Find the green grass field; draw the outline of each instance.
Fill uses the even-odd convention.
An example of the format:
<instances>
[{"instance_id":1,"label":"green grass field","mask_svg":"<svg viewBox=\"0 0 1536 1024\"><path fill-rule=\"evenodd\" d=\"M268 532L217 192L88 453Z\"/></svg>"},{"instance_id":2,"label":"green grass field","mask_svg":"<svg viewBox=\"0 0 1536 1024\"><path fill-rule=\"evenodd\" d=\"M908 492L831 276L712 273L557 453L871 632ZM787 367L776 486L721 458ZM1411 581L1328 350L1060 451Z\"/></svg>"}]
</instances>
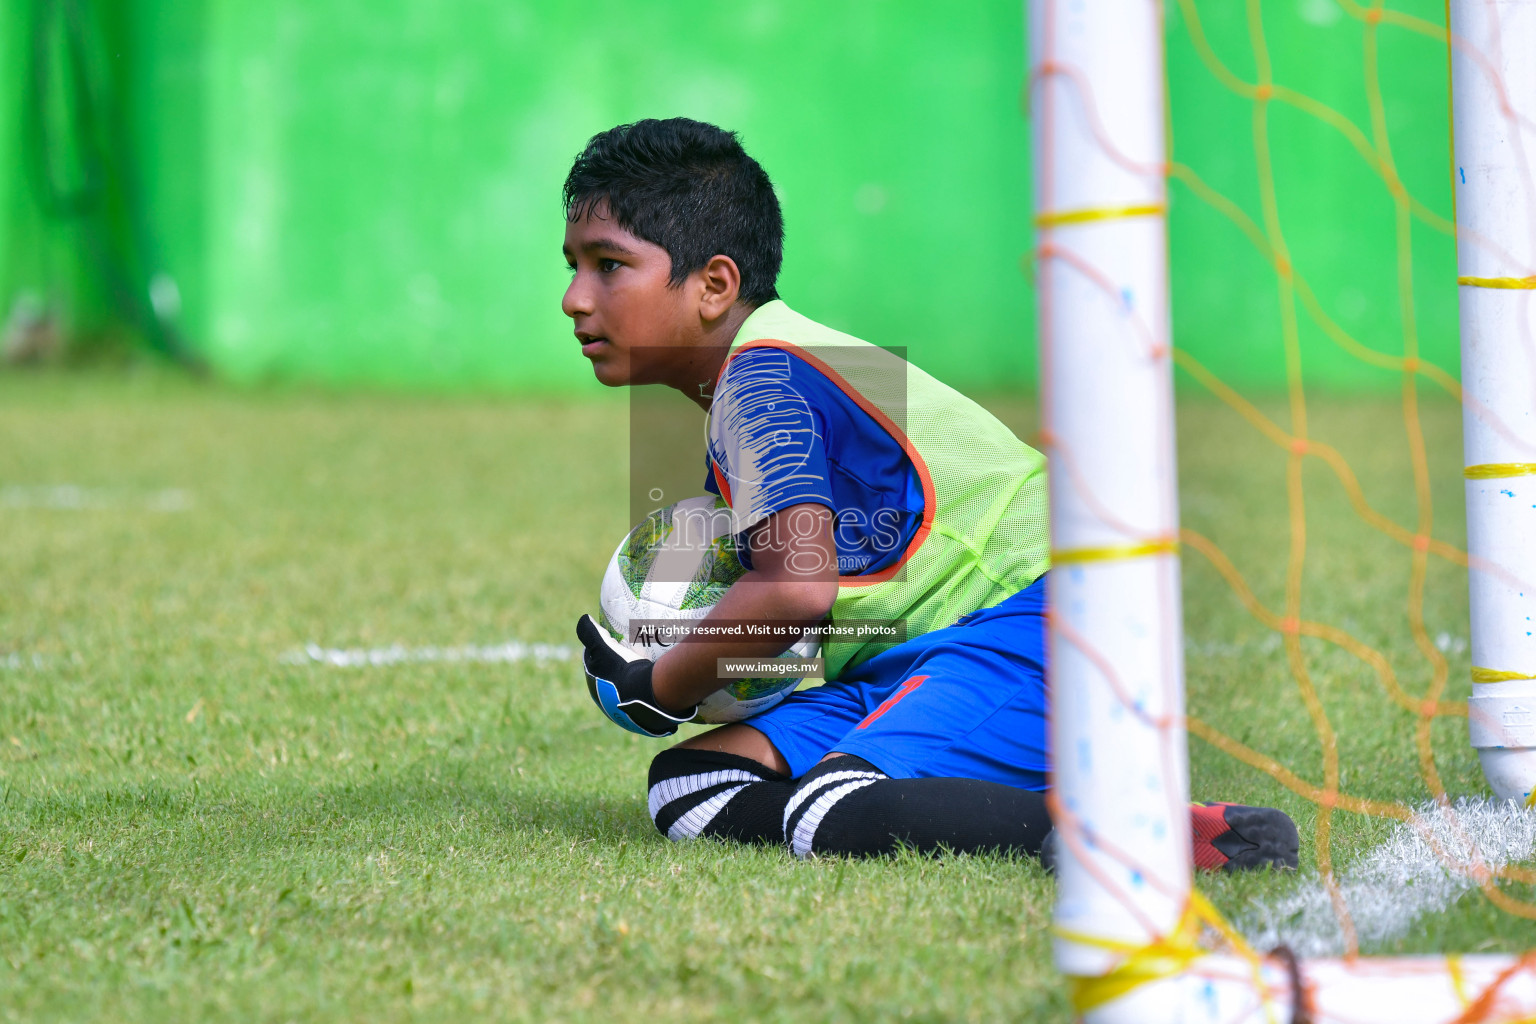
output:
<instances>
[{"instance_id":1,"label":"green grass field","mask_svg":"<svg viewBox=\"0 0 1536 1024\"><path fill-rule=\"evenodd\" d=\"M642 779L656 745L615 729L594 712L573 661L330 666L283 658L311 642L333 649L571 642L574 618L593 605L602 564L625 529L625 404L608 396L573 402L234 392L156 376L0 375L0 1019L446 1020L461 1014L512 1020L1062 1020L1068 1009L1048 957L1052 882L1035 864L991 858L797 863L781 851L666 843L646 819ZM1198 554L1185 556L1191 712L1319 782L1321 751L1275 635L1253 620ZM1281 608L1287 523L1283 456L1211 399L1181 404L1184 521L1221 543L1266 603ZM1422 692L1430 673L1406 626L1409 553L1359 523L1326 468L1309 465L1307 616L1344 627L1387 653L1409 692ZM1410 716L1390 703L1367 665L1309 640L1310 666L1340 735L1348 792L1414 804L1423 800ZM1314 433L1345 450L1378 510L1411 525L1414 504L1397 402L1334 399L1314 406ZM1389 946L1390 950L1515 949L1536 944L1536 929L1474 895ZM1303 827L1303 880L1310 870L1314 807L1198 741L1192 748L1195 795L1284 806ZM1459 408L1442 401L1425 409L1439 538L1462 543ZM1434 564L1426 597L1429 632L1449 636L1450 699L1467 694L1465 573ZM1452 792L1484 792L1460 719L1435 726L1439 765ZM1215 901L1230 914L1301 883L1295 876L1207 880ZM1389 823L1339 815L1335 856L1345 866L1382 837ZM995 404L1021 434L1034 431L1027 403Z\"/></svg>"}]
</instances>

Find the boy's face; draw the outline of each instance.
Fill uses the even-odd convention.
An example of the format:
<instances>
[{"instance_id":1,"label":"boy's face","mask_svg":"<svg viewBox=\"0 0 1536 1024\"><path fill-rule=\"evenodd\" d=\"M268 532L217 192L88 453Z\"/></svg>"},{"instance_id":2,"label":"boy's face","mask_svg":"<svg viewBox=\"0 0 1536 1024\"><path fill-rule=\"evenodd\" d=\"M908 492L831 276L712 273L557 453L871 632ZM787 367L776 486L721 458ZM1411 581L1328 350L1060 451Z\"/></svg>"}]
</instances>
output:
<instances>
[{"instance_id":1,"label":"boy's face","mask_svg":"<svg viewBox=\"0 0 1536 1024\"><path fill-rule=\"evenodd\" d=\"M694 283L691 279L676 287L669 286L671 259L666 249L631 234L606 215L606 206L599 204L580 219L567 223L563 251L574 276L563 297L562 310L574 321L574 333L599 382L611 386L666 382L671 366L701 334Z\"/></svg>"}]
</instances>

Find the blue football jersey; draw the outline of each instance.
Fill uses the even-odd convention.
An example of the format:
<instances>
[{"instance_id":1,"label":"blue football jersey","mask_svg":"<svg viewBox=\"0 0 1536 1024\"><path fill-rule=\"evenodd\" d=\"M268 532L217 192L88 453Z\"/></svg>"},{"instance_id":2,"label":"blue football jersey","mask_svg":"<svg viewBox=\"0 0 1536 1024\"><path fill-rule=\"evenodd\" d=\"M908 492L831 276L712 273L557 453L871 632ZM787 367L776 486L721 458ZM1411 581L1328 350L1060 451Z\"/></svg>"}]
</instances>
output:
<instances>
[{"instance_id":1,"label":"blue football jersey","mask_svg":"<svg viewBox=\"0 0 1536 1024\"><path fill-rule=\"evenodd\" d=\"M764 347L736 354L713 399L708 440L706 489L728 500L744 533L772 513L799 503L818 503L832 510L840 576L879 572L896 561L920 525L923 512L922 484L915 467L899 443L835 383L807 362L784 350ZM742 560L750 568L750 553L742 543Z\"/></svg>"}]
</instances>

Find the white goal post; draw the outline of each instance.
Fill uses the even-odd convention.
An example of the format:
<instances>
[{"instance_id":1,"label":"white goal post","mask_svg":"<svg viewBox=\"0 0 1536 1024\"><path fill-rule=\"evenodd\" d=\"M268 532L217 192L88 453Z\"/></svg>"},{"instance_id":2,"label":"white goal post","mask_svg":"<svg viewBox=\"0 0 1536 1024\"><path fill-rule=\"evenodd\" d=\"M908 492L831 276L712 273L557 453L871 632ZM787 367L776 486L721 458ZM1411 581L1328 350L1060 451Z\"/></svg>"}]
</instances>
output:
<instances>
[{"instance_id":1,"label":"white goal post","mask_svg":"<svg viewBox=\"0 0 1536 1024\"><path fill-rule=\"evenodd\" d=\"M1305 960L1267 949L1208 954L1197 943L1208 916L1192 888L1168 289L1163 12L1158 0L1027 0L1039 295L1043 444L1051 460L1052 572L1050 576L1053 803L1057 826L1056 958L1081 1019L1097 1022L1418 1024L1536 1019L1536 961L1501 955ZM1456 148L1463 162L1475 155L1483 192L1457 184L1462 221L1477 231L1460 233L1469 467L1524 465L1520 482L1536 507L1536 453L1518 457L1524 437L1536 440L1536 321L1533 316L1536 252L1530 175L1536 147L1536 0L1453 0ZM1536 697L1536 643L1497 642L1490 632L1509 611L1511 577L1536 578L1536 522L1519 534L1500 505L1484 509L1473 500L1478 471L1468 470L1468 499L1473 566L1473 652L1477 664L1505 676L1484 679L1473 701L1474 740L1487 749L1529 746L1500 725L1510 703L1488 704L1478 734L1479 698ZM1527 196L1518 216L1509 216L1508 196ZM1506 388L1499 382L1513 364L1520 380ZM1503 47L1480 51L1490 37Z\"/></svg>"},{"instance_id":2,"label":"white goal post","mask_svg":"<svg viewBox=\"0 0 1536 1024\"><path fill-rule=\"evenodd\" d=\"M1496 797L1536 804L1536 642L1531 625L1536 583L1536 188L1532 164L1536 159L1536 0L1456 0L1451 5L1454 146L1453 175L1457 211L1466 491L1470 592L1473 695L1468 702L1471 739Z\"/></svg>"}]
</instances>

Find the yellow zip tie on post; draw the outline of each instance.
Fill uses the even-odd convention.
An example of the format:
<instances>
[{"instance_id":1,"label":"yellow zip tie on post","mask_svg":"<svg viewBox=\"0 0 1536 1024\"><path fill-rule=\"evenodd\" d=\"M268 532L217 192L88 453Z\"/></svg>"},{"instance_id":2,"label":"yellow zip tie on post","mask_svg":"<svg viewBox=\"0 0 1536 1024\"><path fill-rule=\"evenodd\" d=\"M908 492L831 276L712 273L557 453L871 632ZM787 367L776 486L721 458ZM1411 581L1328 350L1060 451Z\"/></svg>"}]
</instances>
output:
<instances>
[{"instance_id":1,"label":"yellow zip tie on post","mask_svg":"<svg viewBox=\"0 0 1536 1024\"><path fill-rule=\"evenodd\" d=\"M1037 215L1034 222L1037 228L1046 228L1134 217L1162 215L1167 209L1163 204L1134 205L1045 212Z\"/></svg>"},{"instance_id":2,"label":"yellow zip tie on post","mask_svg":"<svg viewBox=\"0 0 1536 1024\"><path fill-rule=\"evenodd\" d=\"M1536 463L1493 463L1472 465L1464 468L1464 477L1468 479L1493 479L1523 476L1536 475Z\"/></svg>"},{"instance_id":3,"label":"yellow zip tie on post","mask_svg":"<svg viewBox=\"0 0 1536 1024\"><path fill-rule=\"evenodd\" d=\"M1536 290L1536 276L1532 276L1520 278L1512 277L1485 277L1459 276L1457 280L1459 285L1495 289L1522 290Z\"/></svg>"},{"instance_id":4,"label":"yellow zip tie on post","mask_svg":"<svg viewBox=\"0 0 1536 1024\"><path fill-rule=\"evenodd\" d=\"M1198 892L1191 892L1184 913L1171 932L1143 946L1054 928L1055 935L1067 941L1127 954L1127 958L1107 974L1100 976L1074 976L1070 978L1070 996L1075 1012L1080 1015L1120 998L1145 985L1180 975L1207 952L1197 944L1203 924L1211 926L1232 944L1235 954L1253 964L1255 991L1263 991L1261 968L1264 957L1253 950L1207 899ZM1266 996L1265 1007L1271 1008Z\"/></svg>"},{"instance_id":5,"label":"yellow zip tie on post","mask_svg":"<svg viewBox=\"0 0 1536 1024\"><path fill-rule=\"evenodd\" d=\"M1474 666L1471 670L1471 680L1475 683L1493 683L1515 681L1536 680L1536 674L1497 670Z\"/></svg>"},{"instance_id":6,"label":"yellow zip tie on post","mask_svg":"<svg viewBox=\"0 0 1536 1024\"><path fill-rule=\"evenodd\" d=\"M1169 553L1176 554L1180 551L1180 542L1173 538L1162 538L1138 544L1056 550L1051 552L1052 565L1077 564L1088 562L1122 560Z\"/></svg>"},{"instance_id":7,"label":"yellow zip tie on post","mask_svg":"<svg viewBox=\"0 0 1536 1024\"><path fill-rule=\"evenodd\" d=\"M1182 974L1194 961L1206 953L1195 944L1201 927L1201 916L1191 901L1172 932L1143 946L1071 932L1059 928L1053 929L1060 938L1079 944L1129 954L1113 970L1102 976L1073 976L1069 978L1071 1002L1077 1014L1082 1014L1120 998L1145 985Z\"/></svg>"},{"instance_id":8,"label":"yellow zip tie on post","mask_svg":"<svg viewBox=\"0 0 1536 1024\"><path fill-rule=\"evenodd\" d=\"M1446 958L1447 972L1451 980L1454 993L1465 1011L1471 1004L1471 1000L1467 994L1464 975L1459 956L1451 955Z\"/></svg>"}]
</instances>

